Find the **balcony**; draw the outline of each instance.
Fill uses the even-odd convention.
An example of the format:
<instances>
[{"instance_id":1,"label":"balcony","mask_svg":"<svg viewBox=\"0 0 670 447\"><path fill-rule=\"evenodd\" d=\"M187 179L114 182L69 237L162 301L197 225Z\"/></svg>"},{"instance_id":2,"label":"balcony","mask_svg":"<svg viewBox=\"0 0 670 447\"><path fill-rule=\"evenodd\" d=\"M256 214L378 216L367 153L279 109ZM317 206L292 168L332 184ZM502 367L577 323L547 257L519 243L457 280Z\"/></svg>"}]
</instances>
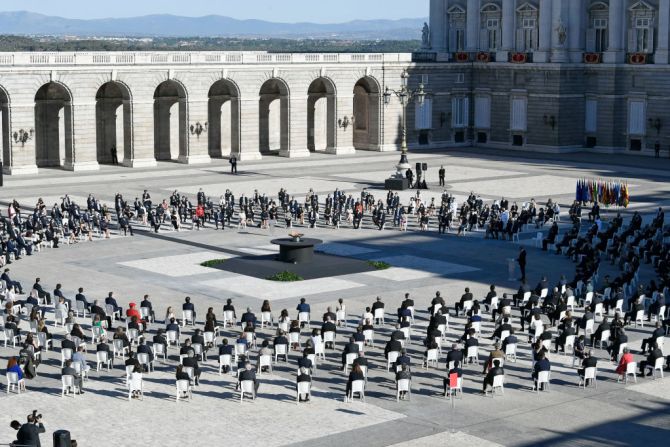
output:
<instances>
[{"instance_id":1,"label":"balcony","mask_svg":"<svg viewBox=\"0 0 670 447\"><path fill-rule=\"evenodd\" d=\"M653 54L649 53L644 53L636 52L634 53L627 53L626 63L633 65L641 65L652 64L654 63L653 58Z\"/></svg>"},{"instance_id":2,"label":"balcony","mask_svg":"<svg viewBox=\"0 0 670 447\"><path fill-rule=\"evenodd\" d=\"M602 63L602 53L598 52L588 52L583 54L583 59L584 63L589 64L598 64Z\"/></svg>"},{"instance_id":3,"label":"balcony","mask_svg":"<svg viewBox=\"0 0 670 447\"><path fill-rule=\"evenodd\" d=\"M508 55L508 62L517 64L532 63L533 61L533 53L529 52L510 52Z\"/></svg>"}]
</instances>

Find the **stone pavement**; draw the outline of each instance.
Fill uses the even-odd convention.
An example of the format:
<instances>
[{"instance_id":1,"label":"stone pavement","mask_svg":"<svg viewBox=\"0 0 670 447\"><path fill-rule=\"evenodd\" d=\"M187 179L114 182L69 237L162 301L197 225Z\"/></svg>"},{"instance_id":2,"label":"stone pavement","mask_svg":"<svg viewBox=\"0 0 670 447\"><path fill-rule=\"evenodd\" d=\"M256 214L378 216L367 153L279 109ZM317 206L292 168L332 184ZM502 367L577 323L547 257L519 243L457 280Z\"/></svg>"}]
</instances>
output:
<instances>
[{"instance_id":1,"label":"stone pavement","mask_svg":"<svg viewBox=\"0 0 670 447\"><path fill-rule=\"evenodd\" d=\"M418 231L413 221L411 231L361 229L299 228L305 234L325 240L323 252L391 263L392 269L289 284L279 284L200 266L201 261L270 252L269 241L287 230L234 229L152 233L139 227L135 237L118 237L45 250L11 265L11 274L28 286L37 275L48 290L62 282L66 296L72 297L80 285L89 299L103 299L110 290L124 307L148 292L161 322L167 305L179 309L186 294L197 304L199 327L209 306L221 317L224 300L232 297L239 313L249 305L258 313L262 300L270 299L275 316L285 307L293 315L298 299L304 296L312 306L313 322L341 297L346 301L350 327L379 294L385 302L389 322L405 292L410 292L420 310L410 351L413 361L413 394L410 402L396 402L393 377L384 370L383 346L391 329L389 323L378 331L375 347L366 352L372 365L365 402L343 403L345 376L338 368L341 349L351 328L340 330L336 351L327 351L327 360L317 366L312 403L295 405L294 380L298 353L292 352L288 365L280 361L272 374L262 376L258 401L240 404L231 375L220 376L213 355L205 365L201 385L195 389L192 401L174 402L174 373L178 353L173 347L168 361L157 360L156 371L145 375L145 400L128 402L120 360L112 371L92 372L83 396L60 398L60 343L64 330L52 329L57 342L24 395L0 393L0 443L12 440L8 422L37 409L44 414L48 432L65 427L85 446L101 442L124 446L129 440L166 446L190 444L216 445L230 440L252 445L344 445L364 442L369 446L477 445L642 445L667 439L670 412L667 380L638 379L638 384L618 384L605 352L597 350L600 374L598 388L579 389L571 356L549 355L554 366L550 391L538 394L530 391L530 349L522 336L518 362L506 364L507 382L504 396L480 397L482 366L468 365L465 369L465 395L453 405L441 395L444 356L438 369L420 367L428 315L424 310L438 289L451 305L468 285L479 299L495 283L500 293L515 290L518 284L508 280L506 259L517 255L518 243L484 240L481 231L461 237ZM159 170L128 170L111 166L96 174L51 171L34 178L10 178L0 193L2 202L16 197L26 207L42 196L50 204L66 192L82 201L90 191L110 204L117 189L130 199L148 188L155 200L168 196L174 188L194 194L201 186L209 194L221 194L226 188L250 194L257 188L274 196L281 186L300 196L312 186L322 198L337 187L351 193L368 186L378 198L386 197L379 185L399 155L360 153L352 157L336 158L318 155L314 159L297 161L272 158L240 166L242 173L237 177L228 176L226 162L201 168L162 163ZM631 159L632 168L617 162L600 166L595 156L530 155L523 157L489 151L411 154L411 162L425 160L434 171L443 163L447 168L449 189L462 201L472 189L487 199L504 197L518 201L554 199L569 205L578 176L625 178L633 185L633 208L647 212L670 199L669 171L651 159ZM535 229L521 236L529 251L529 277L532 284L545 274L555 283L561 274L572 277L575 265L564 257L543 253L534 247ZM634 351L652 329L647 325L629 331ZM447 347L462 334L464 318L452 318ZM493 342L484 338L479 360L483 362ZM17 350L0 347L2 365ZM653 277L649 266L642 267L642 282ZM434 186L421 196L439 196L441 189ZM273 330L259 331L259 340L271 338ZM237 328L223 333L229 340L240 334ZM484 323L483 337L491 336L491 322ZM616 268L604 264L600 277Z\"/></svg>"}]
</instances>

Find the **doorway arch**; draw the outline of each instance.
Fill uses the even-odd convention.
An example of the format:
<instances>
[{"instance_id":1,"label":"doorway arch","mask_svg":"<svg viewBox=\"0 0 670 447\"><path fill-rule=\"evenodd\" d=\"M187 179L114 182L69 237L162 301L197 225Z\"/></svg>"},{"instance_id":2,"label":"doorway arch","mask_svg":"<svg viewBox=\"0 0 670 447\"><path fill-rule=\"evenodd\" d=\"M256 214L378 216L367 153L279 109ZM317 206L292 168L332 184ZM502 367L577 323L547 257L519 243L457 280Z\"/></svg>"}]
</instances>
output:
<instances>
[{"instance_id":1,"label":"doorway arch","mask_svg":"<svg viewBox=\"0 0 670 447\"><path fill-rule=\"evenodd\" d=\"M187 115L187 92L182 84L174 80L167 80L158 85L154 94L154 151L156 160L176 160L180 158L186 158L188 154Z\"/></svg>"},{"instance_id":2,"label":"doorway arch","mask_svg":"<svg viewBox=\"0 0 670 447\"><path fill-rule=\"evenodd\" d=\"M208 150L210 157L216 158L220 158L228 156L232 153L239 153L240 145L240 114L239 91L236 85L231 80L221 79L214 83L211 87L208 94L208 120L209 124L208 135Z\"/></svg>"},{"instance_id":3,"label":"doorway arch","mask_svg":"<svg viewBox=\"0 0 670 447\"><path fill-rule=\"evenodd\" d=\"M261 153L268 154L282 152L287 152L289 147L289 90L287 85L282 79L274 78L265 82L262 86L259 93L260 98L259 103L259 146Z\"/></svg>"},{"instance_id":4,"label":"doorway arch","mask_svg":"<svg viewBox=\"0 0 670 447\"><path fill-rule=\"evenodd\" d=\"M96 95L96 140L97 162L103 164L109 164L113 162L112 151L116 151L117 160L120 164L126 162L132 158L132 104L130 91L122 82L110 81L100 87Z\"/></svg>"},{"instance_id":5,"label":"doorway arch","mask_svg":"<svg viewBox=\"0 0 670 447\"><path fill-rule=\"evenodd\" d=\"M353 144L355 149L360 150L378 150L380 145L380 127L381 123L380 114L380 86L376 79L368 76L362 78L355 84L354 91L353 111L354 121L354 131Z\"/></svg>"},{"instance_id":6,"label":"doorway arch","mask_svg":"<svg viewBox=\"0 0 670 447\"><path fill-rule=\"evenodd\" d=\"M336 124L336 92L334 83L329 79L324 77L320 77L313 81L308 88L308 108L307 121L308 149L312 152L318 151L323 152L330 150L334 150L335 146Z\"/></svg>"},{"instance_id":7,"label":"doorway arch","mask_svg":"<svg viewBox=\"0 0 670 447\"><path fill-rule=\"evenodd\" d=\"M68 88L60 83L52 81L40 87L35 96L35 151L36 163L38 167L61 167L72 163L73 140L72 135L72 96Z\"/></svg>"}]
</instances>

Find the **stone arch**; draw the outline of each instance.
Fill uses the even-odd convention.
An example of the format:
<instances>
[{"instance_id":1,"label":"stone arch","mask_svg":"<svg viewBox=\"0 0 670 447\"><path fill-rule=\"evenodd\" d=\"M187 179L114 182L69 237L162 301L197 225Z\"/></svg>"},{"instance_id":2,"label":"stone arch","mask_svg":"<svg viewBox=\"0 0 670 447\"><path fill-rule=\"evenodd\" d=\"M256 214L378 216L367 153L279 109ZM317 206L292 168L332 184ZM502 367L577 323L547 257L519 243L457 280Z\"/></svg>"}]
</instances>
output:
<instances>
[{"instance_id":1,"label":"stone arch","mask_svg":"<svg viewBox=\"0 0 670 447\"><path fill-rule=\"evenodd\" d=\"M39 88L35 96L35 151L36 163L38 167L58 167L71 166L73 162L73 127L72 94L70 89L65 84L55 81L50 81Z\"/></svg>"},{"instance_id":2,"label":"stone arch","mask_svg":"<svg viewBox=\"0 0 670 447\"><path fill-rule=\"evenodd\" d=\"M264 82L259 91L259 146L261 153L287 153L289 149L289 99L290 91L288 85L283 79L277 78L271 78Z\"/></svg>"},{"instance_id":3,"label":"stone arch","mask_svg":"<svg viewBox=\"0 0 670 447\"><path fill-rule=\"evenodd\" d=\"M381 88L379 82L374 78L370 76L365 76L357 81L354 87L353 115L354 119L353 125L354 129L353 144L355 149L360 150L379 150L380 145L381 123Z\"/></svg>"},{"instance_id":4,"label":"stone arch","mask_svg":"<svg viewBox=\"0 0 670 447\"><path fill-rule=\"evenodd\" d=\"M188 155L188 97L186 87L180 82L173 79L168 79L159 84L154 93L154 151L156 160L169 160L186 159Z\"/></svg>"},{"instance_id":5,"label":"stone arch","mask_svg":"<svg viewBox=\"0 0 670 447\"><path fill-rule=\"evenodd\" d=\"M12 167L12 161L11 144L10 139L13 137L10 133L11 128L9 108L10 104L10 98L8 93L4 87L0 85L0 141L3 167ZM29 132L30 137L34 136L30 134L31 130L24 130ZM17 131L16 140L20 137Z\"/></svg>"},{"instance_id":6,"label":"stone arch","mask_svg":"<svg viewBox=\"0 0 670 447\"><path fill-rule=\"evenodd\" d=\"M114 163L112 152L116 151L116 162L127 164L132 157L132 95L127 85L118 81L109 81L100 86L96 94L96 147L98 163Z\"/></svg>"},{"instance_id":7,"label":"stone arch","mask_svg":"<svg viewBox=\"0 0 670 447\"><path fill-rule=\"evenodd\" d=\"M308 148L311 152L320 151L334 151L336 146L336 113L337 95L335 83L330 79L326 77L319 77L312 82L308 88L307 115L307 124Z\"/></svg>"},{"instance_id":8,"label":"stone arch","mask_svg":"<svg viewBox=\"0 0 670 447\"><path fill-rule=\"evenodd\" d=\"M240 150L240 91L236 83L229 79L220 79L213 83L208 92L208 151L210 157L219 158L228 156L232 153L239 154Z\"/></svg>"}]
</instances>

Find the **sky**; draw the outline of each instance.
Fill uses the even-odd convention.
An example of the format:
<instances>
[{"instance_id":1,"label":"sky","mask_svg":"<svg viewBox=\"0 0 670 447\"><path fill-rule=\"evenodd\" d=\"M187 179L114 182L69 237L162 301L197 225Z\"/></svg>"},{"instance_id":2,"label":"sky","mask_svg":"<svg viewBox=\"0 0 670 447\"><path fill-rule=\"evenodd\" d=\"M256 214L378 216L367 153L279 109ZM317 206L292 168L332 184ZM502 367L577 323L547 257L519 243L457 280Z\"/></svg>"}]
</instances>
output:
<instances>
[{"instance_id":1,"label":"sky","mask_svg":"<svg viewBox=\"0 0 670 447\"><path fill-rule=\"evenodd\" d=\"M361 19L391 19L428 17L429 0L198 0L115 0L111 2L100 0L0 0L0 11L28 11L64 17L86 19L93 18L126 17L163 13L187 16L224 15L239 19L257 19L278 22L298 22L305 21L321 23L335 23Z\"/></svg>"}]
</instances>

